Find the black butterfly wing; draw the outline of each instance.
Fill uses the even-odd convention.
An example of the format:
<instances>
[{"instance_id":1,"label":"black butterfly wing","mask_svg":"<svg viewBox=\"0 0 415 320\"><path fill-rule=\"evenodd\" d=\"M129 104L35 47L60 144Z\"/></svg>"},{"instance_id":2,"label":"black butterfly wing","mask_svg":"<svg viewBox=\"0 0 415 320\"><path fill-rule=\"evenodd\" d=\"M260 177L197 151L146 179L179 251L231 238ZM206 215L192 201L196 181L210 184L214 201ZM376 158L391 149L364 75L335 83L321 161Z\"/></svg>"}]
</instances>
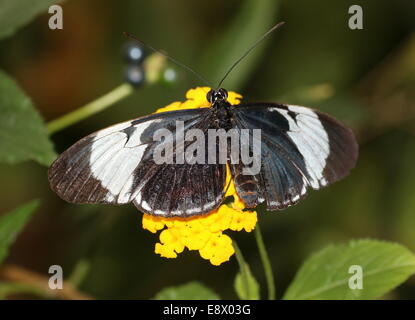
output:
<instances>
[{"instance_id":1,"label":"black butterfly wing","mask_svg":"<svg viewBox=\"0 0 415 320\"><path fill-rule=\"evenodd\" d=\"M193 129L199 129L203 133L202 146L204 150L203 156L199 163L192 163L191 159L193 155L188 158L188 152L194 140L186 141L176 144L172 147L154 144L153 148L163 146L166 154L171 154L175 160L173 164L156 165L153 160L148 161L146 166L140 167L134 174L141 179L140 185L135 187L136 191L133 202L142 211L164 216L180 216L185 217L209 213L219 207L225 197L226 164L220 164L218 160L219 156L219 145L215 145L216 151L216 159L213 164L209 164L208 157L208 129L216 129L216 124L213 109L208 110L213 110L194 126L184 126L182 131L187 134ZM177 159L181 158L184 163L179 164ZM166 139L163 144L168 144Z\"/></svg>"},{"instance_id":2,"label":"black butterfly wing","mask_svg":"<svg viewBox=\"0 0 415 320\"><path fill-rule=\"evenodd\" d=\"M242 163L230 165L238 194L247 205L252 207L265 200L268 210L283 209L296 203L305 196L309 187L317 189L337 181L347 175L355 165L358 154L358 146L352 131L332 117L324 113L304 107L269 103L253 103L251 104L243 104L232 108L232 116L234 124L239 128L253 129L257 128L261 129L261 140L253 142L261 145L261 169L259 173L251 175L243 174L242 171L246 166Z\"/></svg>"},{"instance_id":3,"label":"black butterfly wing","mask_svg":"<svg viewBox=\"0 0 415 320\"><path fill-rule=\"evenodd\" d=\"M138 209L145 212L168 217L175 216L188 217L194 215L199 215L208 213L219 207L224 198L224 190L226 178L226 165L192 164L175 164L158 166L156 171L138 190L133 202Z\"/></svg>"},{"instance_id":4,"label":"black butterfly wing","mask_svg":"<svg viewBox=\"0 0 415 320\"><path fill-rule=\"evenodd\" d=\"M211 109L206 108L160 113L121 123L92 134L79 141L59 156L51 166L48 173L51 187L60 197L69 202L76 203L99 203L122 204L133 202L140 209L148 213L166 216L178 215L185 216L208 212L218 207L223 199L226 176L226 165L178 164L156 164L153 157L154 149L164 141L154 141L153 136L158 129L168 129L176 136L176 121L184 122L183 131L195 128L206 130L212 123ZM174 153L175 149L165 151Z\"/></svg>"}]
</instances>

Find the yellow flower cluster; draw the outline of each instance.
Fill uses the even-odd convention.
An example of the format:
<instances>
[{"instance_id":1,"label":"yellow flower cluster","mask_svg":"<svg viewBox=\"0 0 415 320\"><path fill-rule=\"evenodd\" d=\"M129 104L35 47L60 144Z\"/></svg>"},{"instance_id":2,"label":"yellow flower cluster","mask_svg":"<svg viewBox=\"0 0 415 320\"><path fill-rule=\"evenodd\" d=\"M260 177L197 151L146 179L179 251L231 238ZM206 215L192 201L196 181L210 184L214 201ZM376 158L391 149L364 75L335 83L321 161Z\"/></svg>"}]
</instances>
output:
<instances>
[{"instance_id":1,"label":"yellow flower cluster","mask_svg":"<svg viewBox=\"0 0 415 320\"><path fill-rule=\"evenodd\" d=\"M206 215L183 218L178 217L170 218L159 217L147 214L143 215L142 223L143 227L153 233L162 230L159 237L161 243L156 243L155 248L155 253L167 258L174 258L186 248L190 250L198 250L202 258L210 261L212 265L219 265L228 260L234 253L231 238L222 232L226 230L241 231L243 228L247 233L253 230L257 222L257 213L254 211L242 211L245 207L243 202L237 195L233 182L231 181L225 197L233 196L233 201L229 205L225 204L221 206L213 212ZM210 103L207 101L206 96L210 89L209 87L199 87L194 89L190 89L186 94L187 101L183 102L174 102L167 106L156 111L163 112L181 109L186 109L210 107ZM228 101L234 105L239 103L242 96L234 92L229 92L228 97ZM227 182L232 178L228 168L227 177Z\"/></svg>"}]
</instances>

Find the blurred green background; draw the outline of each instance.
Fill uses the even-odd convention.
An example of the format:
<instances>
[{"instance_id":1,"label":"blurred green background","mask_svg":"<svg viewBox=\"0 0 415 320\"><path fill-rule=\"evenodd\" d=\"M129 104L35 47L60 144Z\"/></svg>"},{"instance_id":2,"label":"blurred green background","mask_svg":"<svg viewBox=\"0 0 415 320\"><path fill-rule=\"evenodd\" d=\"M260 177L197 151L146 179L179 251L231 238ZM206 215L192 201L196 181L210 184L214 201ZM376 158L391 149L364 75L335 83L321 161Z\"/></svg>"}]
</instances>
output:
<instances>
[{"instance_id":1,"label":"blurred green background","mask_svg":"<svg viewBox=\"0 0 415 320\"><path fill-rule=\"evenodd\" d=\"M216 83L235 59L266 30L278 21L286 21L286 25L259 46L251 56L239 65L225 83L224 87L241 93L246 101L276 101L309 106L326 111L354 128L360 143L360 156L357 167L346 179L324 190L313 192L299 204L282 212L269 213L259 208L259 220L274 269L279 297L304 259L311 253L330 243L369 237L399 242L415 250L415 72L415 2L408 0L336 0L259 0L197 1L69 0L62 3L64 14L64 30L53 31L48 28L49 15L44 13L12 37L0 42L0 66L15 78L47 121L73 110L111 90L123 81L122 47L127 41L121 32L128 31L197 70L208 79ZM197 279L211 287L223 298L234 299L233 281L237 265L235 258L217 268L201 258L197 252L184 251L176 260L161 258L153 252L157 236L141 228L141 215L132 204L120 207L71 205L62 201L49 188L45 167L32 162L17 165L0 164L0 212L6 212L34 198L42 199L42 205L15 244L7 261L45 275L50 265L61 264L67 277L81 260L89 263L89 271L79 289L96 298L149 299L165 286L176 285ZM147 114L176 100L183 100L187 89L203 84L184 70L171 66L177 70L177 83L144 86L133 95L103 112L54 135L55 150L61 152L87 134L117 122ZM253 234L242 232L227 232L239 244L257 279L264 283L263 273ZM353 3L363 6L364 30L350 30L348 9ZM387 297L393 299L415 298L415 281L414 277Z\"/></svg>"}]
</instances>

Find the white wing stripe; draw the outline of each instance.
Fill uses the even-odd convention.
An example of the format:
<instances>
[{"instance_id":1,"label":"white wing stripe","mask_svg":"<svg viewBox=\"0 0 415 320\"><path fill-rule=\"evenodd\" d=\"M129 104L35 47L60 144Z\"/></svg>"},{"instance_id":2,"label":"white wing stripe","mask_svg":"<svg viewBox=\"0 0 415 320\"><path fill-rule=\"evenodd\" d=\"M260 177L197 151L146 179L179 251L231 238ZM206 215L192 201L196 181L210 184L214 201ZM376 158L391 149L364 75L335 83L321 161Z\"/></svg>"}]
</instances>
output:
<instances>
[{"instance_id":1,"label":"white wing stripe","mask_svg":"<svg viewBox=\"0 0 415 320\"><path fill-rule=\"evenodd\" d=\"M124 147L128 137L124 134L124 139L120 140L107 151L103 156L99 157L102 153L102 147L95 149L93 144L90 159L90 169L93 177L101 182L102 186L108 189L113 197L118 196L120 203L125 203L130 201L129 196L131 192L132 180L130 180L135 169L139 164L142 158L147 145L143 145L133 148L126 148ZM115 133L111 135L116 135Z\"/></svg>"},{"instance_id":2,"label":"white wing stripe","mask_svg":"<svg viewBox=\"0 0 415 320\"><path fill-rule=\"evenodd\" d=\"M130 201L129 195L131 195L131 188L133 181L133 173L136 168L140 162L145 151L146 145L145 145L132 149L124 149L120 152L119 161L121 164L118 168L116 173L108 185L104 186L113 194L118 195L119 199L118 203L125 203Z\"/></svg>"},{"instance_id":3,"label":"white wing stripe","mask_svg":"<svg viewBox=\"0 0 415 320\"><path fill-rule=\"evenodd\" d=\"M141 123L132 127L130 121L113 126L98 132L93 141L91 147L91 151L89 159L90 169L92 176L99 181L104 188L108 189L109 193L106 197L106 200L112 202L115 198L117 203L127 203L131 201L132 195L132 187L134 179L133 174L135 170L141 161L147 146L146 144L142 144L141 137L144 131L155 122L161 120L153 120ZM134 128L129 135L125 132L120 131L130 127Z\"/></svg>"},{"instance_id":4,"label":"white wing stripe","mask_svg":"<svg viewBox=\"0 0 415 320\"><path fill-rule=\"evenodd\" d=\"M138 146L144 142L140 139L145 130L153 124L161 121L158 119L156 120L149 121L142 123L141 123L133 127L135 129L129 137L128 141L125 147L130 148Z\"/></svg>"},{"instance_id":5,"label":"white wing stripe","mask_svg":"<svg viewBox=\"0 0 415 320\"><path fill-rule=\"evenodd\" d=\"M293 140L304 159L307 171L312 178L310 183L313 188L319 188L320 184L323 185L328 184L324 177L323 173L330 150L329 147L329 139L327 133L324 128L316 113L310 109L299 106L288 106L288 110L296 113L295 122L285 109L276 109L286 118L289 123L290 130L287 133L289 137Z\"/></svg>"}]
</instances>

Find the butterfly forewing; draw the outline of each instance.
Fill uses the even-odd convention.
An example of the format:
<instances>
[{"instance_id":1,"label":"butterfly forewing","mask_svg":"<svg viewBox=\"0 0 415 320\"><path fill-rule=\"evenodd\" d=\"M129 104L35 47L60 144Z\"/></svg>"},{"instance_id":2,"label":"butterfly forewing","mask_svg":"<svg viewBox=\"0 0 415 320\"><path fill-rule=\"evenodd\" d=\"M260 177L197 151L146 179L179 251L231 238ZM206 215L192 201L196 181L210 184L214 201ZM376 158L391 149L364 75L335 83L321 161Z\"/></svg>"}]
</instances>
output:
<instances>
[{"instance_id":1,"label":"butterfly forewing","mask_svg":"<svg viewBox=\"0 0 415 320\"><path fill-rule=\"evenodd\" d=\"M132 202L145 212L167 216L174 215L187 215L205 213L217 207L223 199L224 187L226 176L226 167L222 165L210 165L206 166L195 164L158 164L154 162L153 151L157 144L164 143L160 141L154 141L153 134L158 129L167 129L174 133L176 128L176 121L183 121L185 131L192 128L206 128L213 120L210 109L194 109L161 113L122 123L97 132L86 137L61 154L59 158L53 163L48 172L51 187L60 197L69 202L78 203L101 203L122 204ZM174 152L172 149L165 152Z\"/></svg>"}]
</instances>

